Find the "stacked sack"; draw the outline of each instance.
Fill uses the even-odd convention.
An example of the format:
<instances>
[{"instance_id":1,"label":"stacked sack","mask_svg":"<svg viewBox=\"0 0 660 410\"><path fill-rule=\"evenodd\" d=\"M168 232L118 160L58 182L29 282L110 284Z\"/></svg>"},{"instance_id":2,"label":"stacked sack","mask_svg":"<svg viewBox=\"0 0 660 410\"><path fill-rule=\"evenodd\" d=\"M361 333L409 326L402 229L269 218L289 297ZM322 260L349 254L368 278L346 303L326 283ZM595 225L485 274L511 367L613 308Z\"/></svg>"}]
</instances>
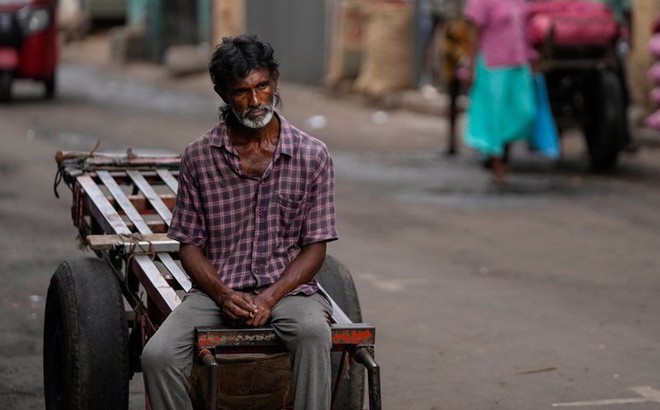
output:
<instances>
[{"instance_id":1,"label":"stacked sack","mask_svg":"<svg viewBox=\"0 0 660 410\"><path fill-rule=\"evenodd\" d=\"M646 126L655 130L660 131L660 15L655 20L652 27L653 33L648 46L652 56L656 60L648 72L648 75L653 84L653 87L650 92L650 101L655 105L656 110L646 118L645 123Z\"/></svg>"}]
</instances>

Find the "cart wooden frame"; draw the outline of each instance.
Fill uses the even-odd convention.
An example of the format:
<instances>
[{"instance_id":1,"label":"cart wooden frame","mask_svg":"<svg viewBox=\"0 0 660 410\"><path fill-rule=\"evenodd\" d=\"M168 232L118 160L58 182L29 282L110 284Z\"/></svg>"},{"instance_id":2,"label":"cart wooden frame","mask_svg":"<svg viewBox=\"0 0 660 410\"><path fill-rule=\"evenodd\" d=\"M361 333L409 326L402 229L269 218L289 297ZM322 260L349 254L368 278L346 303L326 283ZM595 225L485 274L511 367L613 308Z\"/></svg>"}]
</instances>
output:
<instances>
[{"instance_id":1,"label":"cart wooden frame","mask_svg":"<svg viewBox=\"0 0 660 410\"><path fill-rule=\"evenodd\" d=\"M71 216L80 236L81 244L95 253L97 257L105 261L116 277L124 299L130 307L126 312L130 330L129 343L129 362L130 374L140 371L139 357L144 344L168 315L181 301L181 296L193 286L178 260L179 243L166 237L176 197L180 159L179 155L156 155L138 156L129 150L121 154L93 154L77 152L57 152L56 159L58 168L55 187L56 196L59 183L64 182L72 192ZM284 347L270 327L238 329L198 328L196 332L196 358L205 366L207 374L206 409L218 409L218 364L215 356L219 354L285 352ZM363 365L367 372L369 409L381 409L379 366L374 359L375 326L364 323L354 323L338 304L333 301L334 312L331 327L333 351L342 352L340 368L334 377L333 402L346 370L346 363ZM47 403L47 408L58 408Z\"/></svg>"}]
</instances>

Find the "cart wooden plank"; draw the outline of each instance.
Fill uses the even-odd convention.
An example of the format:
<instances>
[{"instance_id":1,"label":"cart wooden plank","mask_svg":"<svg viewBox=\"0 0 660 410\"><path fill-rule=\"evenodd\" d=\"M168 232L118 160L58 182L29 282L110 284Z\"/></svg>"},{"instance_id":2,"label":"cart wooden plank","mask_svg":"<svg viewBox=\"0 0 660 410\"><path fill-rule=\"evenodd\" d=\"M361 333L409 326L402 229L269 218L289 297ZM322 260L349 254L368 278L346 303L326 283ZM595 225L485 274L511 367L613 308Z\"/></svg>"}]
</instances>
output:
<instances>
[{"instance_id":1,"label":"cart wooden plank","mask_svg":"<svg viewBox=\"0 0 660 410\"><path fill-rule=\"evenodd\" d=\"M134 265L134 271L140 282L145 289L148 295L156 305L164 316L169 315L173 309L181 303L180 298L162 275L151 259L146 255L135 255L132 259Z\"/></svg>"},{"instance_id":2,"label":"cart wooden plank","mask_svg":"<svg viewBox=\"0 0 660 410\"><path fill-rule=\"evenodd\" d=\"M127 170L127 173L132 180L144 195L147 198L158 214L165 222L169 227L172 217L172 213L153 188L146 180L139 171L131 170Z\"/></svg>"},{"instance_id":3,"label":"cart wooden plank","mask_svg":"<svg viewBox=\"0 0 660 410\"><path fill-rule=\"evenodd\" d=\"M179 242L168 238L166 234L162 233L153 234L131 235L132 236L110 234L88 235L86 239L89 246L92 250L110 250L118 246L122 246L127 249L126 253L132 253L136 250L142 250L153 249L154 252L177 252L179 248Z\"/></svg>"},{"instance_id":4,"label":"cart wooden plank","mask_svg":"<svg viewBox=\"0 0 660 410\"><path fill-rule=\"evenodd\" d=\"M85 238L91 250L104 251L110 250L118 246L124 247L127 254L156 252L156 255L179 284L182 290L188 292L192 287L192 283L187 275L174 260L168 252L177 252L179 248L180 242L167 238L166 234L147 234L138 237L123 235L89 235Z\"/></svg>"},{"instance_id":5,"label":"cart wooden plank","mask_svg":"<svg viewBox=\"0 0 660 410\"><path fill-rule=\"evenodd\" d=\"M112 195L115 200L131 221L139 232L143 234L151 234L152 232L141 215L133 205L121 188L108 171L97 171L97 175Z\"/></svg>"},{"instance_id":6,"label":"cart wooden plank","mask_svg":"<svg viewBox=\"0 0 660 410\"><path fill-rule=\"evenodd\" d=\"M192 284L187 274L185 273L168 253L158 253L157 255L163 264L172 275L179 284L183 290L187 292L192 289Z\"/></svg>"},{"instance_id":7,"label":"cart wooden plank","mask_svg":"<svg viewBox=\"0 0 660 410\"><path fill-rule=\"evenodd\" d=\"M331 301L332 309L333 307L332 320L333 322L339 324L348 324L352 323L352 321L341 308L332 298L326 290L322 287L320 283L317 282L317 285L319 288L327 297Z\"/></svg>"},{"instance_id":8,"label":"cart wooden plank","mask_svg":"<svg viewBox=\"0 0 660 410\"><path fill-rule=\"evenodd\" d=\"M156 171L157 173L169 188L176 194L178 190L178 182L177 180L168 169L157 169Z\"/></svg>"},{"instance_id":9,"label":"cart wooden plank","mask_svg":"<svg viewBox=\"0 0 660 410\"><path fill-rule=\"evenodd\" d=\"M130 235L131 231L94 181L89 175L82 175L77 178L77 180L85 192L89 200L90 211L94 217L106 232Z\"/></svg>"},{"instance_id":10,"label":"cart wooden plank","mask_svg":"<svg viewBox=\"0 0 660 410\"><path fill-rule=\"evenodd\" d=\"M97 174L101 180L109 190L112 195L141 234L152 234L151 230L145 222L141 215L136 209L108 171L98 171ZM157 256L179 284L183 290L188 291L193 287L190 280L184 271L180 269L169 253L158 253ZM170 172L169 176L174 179ZM149 244L146 245L150 248Z\"/></svg>"}]
</instances>

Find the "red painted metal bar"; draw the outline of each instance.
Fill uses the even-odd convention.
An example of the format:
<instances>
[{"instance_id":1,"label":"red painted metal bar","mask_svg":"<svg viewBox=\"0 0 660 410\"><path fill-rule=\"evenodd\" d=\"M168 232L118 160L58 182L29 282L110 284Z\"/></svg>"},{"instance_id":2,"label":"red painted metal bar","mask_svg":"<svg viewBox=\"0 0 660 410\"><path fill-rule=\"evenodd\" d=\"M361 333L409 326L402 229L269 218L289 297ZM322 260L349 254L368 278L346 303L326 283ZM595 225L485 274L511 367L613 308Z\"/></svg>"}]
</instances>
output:
<instances>
[{"instance_id":1,"label":"red painted metal bar","mask_svg":"<svg viewBox=\"0 0 660 410\"><path fill-rule=\"evenodd\" d=\"M197 328L196 345L199 350L206 349L254 351L264 348L272 348L284 351L284 347L270 326L262 328L238 329L228 328L224 329L212 328ZM375 327L369 324L331 324L333 350L342 351L350 347L362 345L373 345L375 341Z\"/></svg>"}]
</instances>

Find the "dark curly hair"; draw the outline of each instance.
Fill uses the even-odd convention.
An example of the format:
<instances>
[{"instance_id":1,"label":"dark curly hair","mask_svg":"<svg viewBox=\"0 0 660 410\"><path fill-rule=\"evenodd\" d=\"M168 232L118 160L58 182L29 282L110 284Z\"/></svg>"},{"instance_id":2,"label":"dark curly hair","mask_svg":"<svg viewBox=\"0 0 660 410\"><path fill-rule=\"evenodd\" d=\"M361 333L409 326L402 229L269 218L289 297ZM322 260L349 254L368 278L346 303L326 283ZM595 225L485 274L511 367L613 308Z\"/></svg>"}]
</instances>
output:
<instances>
[{"instance_id":1,"label":"dark curly hair","mask_svg":"<svg viewBox=\"0 0 660 410\"><path fill-rule=\"evenodd\" d=\"M273 56L274 52L272 46L268 43L259 40L256 35L240 35L236 37L225 37L222 41L216 48L210 59L209 66L209 71L214 87L220 91L226 91L230 83L236 80L243 79L253 70L267 67L272 77L278 70L279 65Z\"/></svg>"}]
</instances>

